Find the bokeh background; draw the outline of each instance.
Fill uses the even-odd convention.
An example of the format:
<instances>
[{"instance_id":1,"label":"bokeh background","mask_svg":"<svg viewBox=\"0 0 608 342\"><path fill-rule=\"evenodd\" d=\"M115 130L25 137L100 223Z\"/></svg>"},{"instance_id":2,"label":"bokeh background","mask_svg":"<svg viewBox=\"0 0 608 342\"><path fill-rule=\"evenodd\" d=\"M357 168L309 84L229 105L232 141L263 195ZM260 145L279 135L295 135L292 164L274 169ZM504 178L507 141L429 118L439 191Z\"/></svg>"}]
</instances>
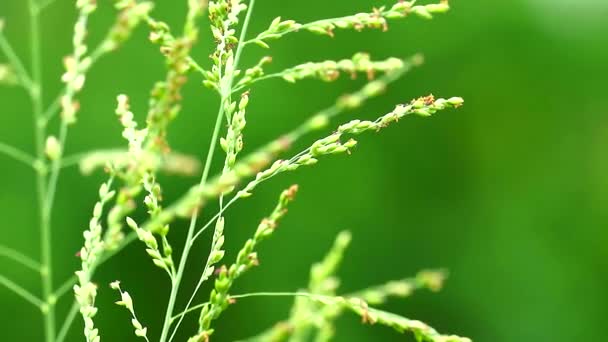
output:
<instances>
[{"instance_id":1,"label":"bokeh background","mask_svg":"<svg viewBox=\"0 0 608 342\"><path fill-rule=\"evenodd\" d=\"M493 1L453 1L453 11L430 22L416 18L391 23L389 32L340 32L334 40L301 32L273 44L273 71L307 61L348 57L358 51L369 51L375 58L406 57L422 51L427 63L393 85L385 95L338 119L373 118L412 98L430 93L440 96L463 96L467 103L461 110L444 112L430 119L410 118L376 136L366 135L352 156L325 159L320 165L272 181L232 209L227 218L228 260L275 203L277 192L293 182L301 185L301 194L277 234L260 248L262 265L241 280L234 292L296 290L306 284L310 265L322 257L339 230L350 229L355 237L340 274L345 292L388 280L415 274L419 269L445 267L451 272L446 288L439 293L418 292L413 298L388 304L390 310L427 322L441 331L473 337L474 341L599 341L605 338L604 320L608 316L607 267L608 171L608 100L606 82L608 75L608 2L601 0L522 0ZM149 88L164 75L163 60L141 27L126 47L104 59L91 71L86 90L80 95L82 110L79 121L70 133L67 154L124 145L113 113L117 93L128 93L140 121L145 117ZM126 311L111 304L116 295L104 285L118 278L135 298L137 310L153 337L159 330L169 286L163 274L150 264L140 244L134 244L99 271L96 281L101 285L98 322L106 341L135 341ZM252 93L245 147L249 151L295 126L341 94L359 87L365 80L351 81L346 77L331 85L309 80L292 86L276 80L260 84ZM76 258L103 173L85 177L72 167L62 174L53 224L53 241L57 284L71 275L79 263ZM38 258L39 238L32 171L0 155L0 242ZM186 88L183 112L169 130L174 149L201 157L207 146L218 102L193 76ZM69 53L75 12L72 1L58 0L43 15L43 54L47 104L60 89L61 58ZM362 11L391 1L259 0L250 32L260 32L277 15L303 22ZM287 316L291 299L245 299L233 307L219 320L216 341L229 341L250 335ZM20 88L1 88L0 140L33 152L32 125L28 98ZM1 332L3 341L41 341L43 336L38 311L0 287ZM25 61L29 61L27 11L25 1L0 0L0 16L7 20L5 32ZM337 341L411 341L386 328L363 326L355 316L340 319ZM154 16L177 25L183 20L186 1L159 0ZM112 20L113 8L103 0L91 21L90 42L98 41ZM38 294L38 278L3 258L0 271ZM199 178L162 178L167 203L176 198ZM208 245L198 245L184 283L190 288L197 280ZM205 28L194 56L206 66L211 45ZM182 241L186 223L174 223L171 234L177 246ZM243 61L250 64L267 52L253 46ZM79 319L68 341L81 341ZM67 299L60 307L60 312L67 311ZM195 328L194 319L184 326Z\"/></svg>"}]
</instances>

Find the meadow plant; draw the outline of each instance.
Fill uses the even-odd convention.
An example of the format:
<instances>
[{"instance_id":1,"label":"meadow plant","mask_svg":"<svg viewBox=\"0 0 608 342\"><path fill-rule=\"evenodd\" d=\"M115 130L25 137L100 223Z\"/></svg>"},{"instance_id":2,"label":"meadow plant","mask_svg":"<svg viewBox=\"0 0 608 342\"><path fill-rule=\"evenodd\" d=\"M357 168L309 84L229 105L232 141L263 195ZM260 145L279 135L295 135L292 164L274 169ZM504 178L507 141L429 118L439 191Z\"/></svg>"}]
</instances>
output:
<instances>
[{"instance_id":1,"label":"meadow plant","mask_svg":"<svg viewBox=\"0 0 608 342\"><path fill-rule=\"evenodd\" d=\"M300 291L232 294L233 285L258 264L260 244L272 236L298 191L296 184L282 192L274 209L258 224L257 228L231 261L224 261L233 252L224 250L224 230L232 225L227 210L235 203L252 195L259 186L278 175L314 165L328 156L353 153L357 144L356 137L365 132L379 132L411 115L428 117L440 111L461 106L464 101L460 97L440 98L428 95L400 104L374 120L352 120L336 126L322 138L310 142L307 148L283 158L294 143L314 131L327 131L335 117L361 107L364 102L383 93L389 84L422 63L422 57L375 59L369 54L361 53L336 61L313 61L270 73L272 57L263 57L255 65L243 66L240 59L248 48L270 49L273 42L287 35L308 32L332 38L342 30L387 30L391 21L427 19L450 10L447 0L432 3L398 0L394 3L362 13L304 23L276 18L263 32L251 34L248 29L254 13L256 0L187 0L188 9L181 32L154 17L154 1L115 0L116 19L103 40L92 49L87 38L89 16L96 15L96 0L77 0L72 53L64 59L65 72L61 77L64 87L57 99L45 106L42 94L39 20L43 12L55 0L28 0L30 19L32 65L27 69L2 33L5 29L18 29L0 23L0 48L7 61L0 65L0 82L5 85L22 87L31 97L36 149L34 155L0 142L0 152L31 167L36 173L42 260L36 261L6 246L0 246L0 255L40 274L43 293L35 294L2 275L0 284L40 309L43 318L45 342L63 342L79 313L83 320L83 335L86 342L99 342L105 334L96 327L96 317L104 311L96 306L97 293L110 288L94 282L97 269L131 243L138 240L153 264L165 272L171 289L165 307L158 308L163 324L152 329L159 336L150 336L149 326L137 318L132 296L116 281L109 286L121 296L117 303L129 312L135 337L163 342L174 341L185 318L198 316L198 329L189 333L191 342L213 341L215 321L238 300L253 297L293 297L295 301L289 315L282 321L246 341L329 341L336 337L335 320L347 311L358 315L364 323L388 326L400 332L410 332L420 341L445 342L466 342L467 338L442 334L424 323L377 309L392 297L407 297L420 289L440 290L446 277L443 271L422 271L414 277L389 282L350 293L340 293L336 274L351 239L349 231L340 233L326 256L311 267L309 284ZM75 127L81 111L77 96L86 85L87 73L99 59L124 45L138 26L146 26L151 44L156 44L166 61L166 76L152 87L145 125L137 122L126 94L116 94L116 112L126 144L124 149L100 150L74 156L63 156L69 131ZM279 78L291 84L307 78L331 83L342 75L356 78L360 73L367 77L368 83L359 90L341 97L331 106L318 112L292 131L243 156L248 119L248 104L256 99L249 91L256 83ZM102 184L78 255L82 263L74 276L57 286L53 274L53 257L59 256L51 250L52 219L57 184L62 169L78 164L85 175L101 167L107 174L107 181ZM218 96L218 111L204 160L172 152L168 128L181 111L181 90L191 75L201 76L203 85ZM202 233L213 230L209 243L209 253L195 288L184 307L177 308L178 298L184 297L183 277L193 248L205 248ZM198 174L199 165L203 165L199 182L173 203L164 204L158 173ZM209 64L191 52L201 36L216 43ZM170 228L181 220L189 221L180 255L174 255L171 241L181 237ZM56 303L70 292L75 296L70 312L59 320L56 316ZM199 224L201 209L213 201L219 202L219 210L208 222ZM218 144L223 152L223 167L217 176L210 175ZM200 303L197 295L205 282L214 282L206 302ZM138 206L147 209L148 219L138 222L134 215ZM199 26L202 15L208 15L211 25L210 35ZM58 115L59 127L51 127L51 119Z\"/></svg>"}]
</instances>

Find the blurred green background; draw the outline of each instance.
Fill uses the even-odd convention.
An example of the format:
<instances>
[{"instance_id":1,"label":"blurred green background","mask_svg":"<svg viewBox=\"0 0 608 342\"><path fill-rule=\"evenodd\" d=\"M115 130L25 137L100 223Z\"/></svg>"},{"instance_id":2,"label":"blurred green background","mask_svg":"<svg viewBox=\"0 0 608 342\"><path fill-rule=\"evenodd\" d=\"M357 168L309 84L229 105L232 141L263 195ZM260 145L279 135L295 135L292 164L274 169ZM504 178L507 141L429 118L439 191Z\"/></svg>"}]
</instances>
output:
<instances>
[{"instance_id":1,"label":"blurred green background","mask_svg":"<svg viewBox=\"0 0 608 342\"><path fill-rule=\"evenodd\" d=\"M608 196L608 101L606 81L608 74L608 2L601 0L517 0L509 1L453 1L453 11L430 22L416 18L392 22L389 31L339 32L335 39L302 33L274 43L272 71L307 61L350 57L356 51L370 52L375 58L406 57L422 51L427 63L392 86L385 96L370 101L362 110L340 117L339 122L354 118L373 118L412 98L428 94L465 97L467 105L456 111L443 112L431 119L409 118L378 136L366 135L352 156L326 159L316 167L278 178L230 210L227 221L228 260L274 205L278 191L293 182L301 185L301 194L276 235L259 249L262 265L239 281L235 293L264 290L290 291L306 285L310 264L321 258L339 230L350 229L355 236L341 272L344 292L416 273L423 268L446 267L451 275L442 293L419 293L409 300L391 302L387 309L427 322L443 332L460 334L478 341L599 341L605 339L604 320L608 317L606 208ZM70 134L66 154L124 145L114 113L116 94L128 93L139 121L145 117L149 90L164 74L163 58L146 39L146 30L141 27L131 41L116 53L102 60L91 72L81 99L80 119ZM100 270L96 280L100 285L98 325L106 341L135 341L125 310L111 304L117 295L104 285L118 278L134 297L140 319L149 326L151 336L158 334L169 287L163 273L152 266L137 242ZM246 135L248 151L292 128L339 95L359 87L365 80L351 81L346 77L331 85L309 80L292 86L276 80L261 84L253 90ZM62 174L53 223L53 240L57 285L78 267L77 253L103 174L84 177L73 167ZM38 259L39 242L34 191L34 173L0 154L0 241ZM186 88L183 112L169 130L173 148L202 157L209 140L218 102L194 75ZM73 1L57 0L43 15L43 54L47 104L60 89L61 59L70 52L74 16ZM277 15L303 22L368 10L392 1L262 0L256 7L251 32L260 32ZM291 299L251 299L230 308L219 322L215 341L229 341L253 334L287 315ZM1 88L0 141L34 151L29 99L20 88ZM41 341L42 325L37 311L5 289L0 287L1 331L3 341ZM25 61L29 61L27 10L25 1L0 0L0 16L6 19L5 33ZM340 322L337 341L396 341L404 338L387 328L363 326L355 316L347 316ZM159 0L153 16L178 25L183 19L186 1ZM91 19L90 42L98 42L115 13L109 3L100 0L100 9ZM0 272L39 294L38 278L3 258ZM199 178L165 178L161 179L167 203L176 198ZM190 289L198 278L207 249L206 241L195 250L185 283ZM205 28L194 56L207 66L211 42ZM182 241L186 223L174 223L171 234L177 246ZM253 46L243 61L250 65L267 52ZM68 341L81 341L79 318ZM59 307L61 314L68 309L67 299ZM194 319L183 326L195 329Z\"/></svg>"}]
</instances>

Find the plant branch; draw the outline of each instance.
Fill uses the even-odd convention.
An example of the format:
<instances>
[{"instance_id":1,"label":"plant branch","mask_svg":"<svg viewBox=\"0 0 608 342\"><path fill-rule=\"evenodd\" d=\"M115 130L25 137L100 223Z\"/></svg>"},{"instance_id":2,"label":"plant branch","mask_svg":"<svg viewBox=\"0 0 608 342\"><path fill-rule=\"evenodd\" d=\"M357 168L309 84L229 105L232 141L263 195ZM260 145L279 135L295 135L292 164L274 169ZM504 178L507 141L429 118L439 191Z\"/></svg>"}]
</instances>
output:
<instances>
[{"instance_id":1,"label":"plant branch","mask_svg":"<svg viewBox=\"0 0 608 342\"><path fill-rule=\"evenodd\" d=\"M317 79L326 82L332 82L338 79L343 73L349 75L351 79L356 79L359 73L365 74L369 80L374 79L377 74L389 74L403 69L407 62L398 58L392 57L382 60L372 60L369 54L361 52L355 54L350 58L338 60L327 60L319 62L309 62L291 67L283 70L279 72L265 75L262 66L265 62L265 59L252 69L247 70L244 77L239 82L233 91L235 93L260 81L276 78L281 78L285 81L292 83L305 79Z\"/></svg>"},{"instance_id":2,"label":"plant branch","mask_svg":"<svg viewBox=\"0 0 608 342\"><path fill-rule=\"evenodd\" d=\"M316 295L311 293L305 292L252 292L254 293L249 293L234 295L230 295L228 299L241 299L257 297L303 297L315 299L320 300L332 300L340 297L325 296L321 295ZM209 304L209 301L204 303L198 304L172 317L172 322L179 318L204 307L204 306Z\"/></svg>"},{"instance_id":3,"label":"plant branch","mask_svg":"<svg viewBox=\"0 0 608 342\"><path fill-rule=\"evenodd\" d=\"M50 212L46 210L47 206L46 202L47 198L46 170L39 169L36 177L41 237L40 241L41 259L41 277L43 298L47 303L46 308L43 312L44 334L46 342L53 342L55 335L55 302L52 298L53 277L52 260L52 250ZM35 132L36 157L38 161L44 160L44 145L45 127L42 123L43 107L42 66L40 46L40 36L39 17L35 0L29 0L30 23L32 67L32 79L33 84L30 94L32 101Z\"/></svg>"},{"instance_id":4,"label":"plant branch","mask_svg":"<svg viewBox=\"0 0 608 342\"><path fill-rule=\"evenodd\" d=\"M55 0L44 0L39 3L36 8L37 12L40 12L47 8L49 6L55 3L57 1Z\"/></svg>"},{"instance_id":5,"label":"plant branch","mask_svg":"<svg viewBox=\"0 0 608 342\"><path fill-rule=\"evenodd\" d=\"M70 308L70 309L63 323L55 340L55 342L63 342L68 334L72 324L78 313L79 307L78 303L75 301Z\"/></svg>"},{"instance_id":6,"label":"plant branch","mask_svg":"<svg viewBox=\"0 0 608 342\"><path fill-rule=\"evenodd\" d=\"M174 308L177 295L179 291L179 287L187 261L188 256L193 243L193 238L199 213L196 209L193 214L190 222L185 245L180 259L180 263L175 277L172 283L172 288L161 334L160 342L165 342L168 337ZM214 152L218 141L222 122L223 122L225 99L223 95L218 112L212 137L207 154L204 170L199 185L199 189L203 187L207 182L211 165L213 161ZM250 0L244 24L241 33L241 38L246 36L247 31L251 15L256 0ZM238 44L237 50L234 61L234 68L238 68L238 63L243 46L241 39ZM232 81L231 75L225 93L228 97L231 93Z\"/></svg>"},{"instance_id":7,"label":"plant branch","mask_svg":"<svg viewBox=\"0 0 608 342\"><path fill-rule=\"evenodd\" d=\"M41 309L45 308L45 303L40 299L27 290L22 287L16 283L5 277L0 274L0 285L2 285L32 304Z\"/></svg>"},{"instance_id":8,"label":"plant branch","mask_svg":"<svg viewBox=\"0 0 608 342\"><path fill-rule=\"evenodd\" d=\"M332 119L345 112L359 107L366 101L382 93L388 85L402 77L414 67L422 64L422 58L419 54L406 60L407 62L401 70L388 74L368 83L364 87L353 93L342 96L333 105L321 110L290 132L272 141L245 157L241 164L234 167L241 170L248 164L256 164L258 167L250 167L253 176L262 161L264 166L273 160L277 153L285 150L292 144L306 135L325 128ZM97 264L99 267L114 256L131 243L137 239L136 232L129 232L114 250L106 251ZM224 206L224 211L215 215L210 221L197 232L193 238L195 240L222 214L238 199L234 198ZM204 186L217 187L220 180L217 176ZM179 204L165 208L165 212L173 212L173 218ZM72 276L65 282L73 285L76 281L76 277ZM185 202L190 192L181 197L176 203ZM142 225L146 227L151 226L151 222L147 222ZM67 157L64 161L71 158Z\"/></svg>"},{"instance_id":9,"label":"plant branch","mask_svg":"<svg viewBox=\"0 0 608 342\"><path fill-rule=\"evenodd\" d=\"M269 143L246 157L244 163L249 163L260 164L259 155L265 155L264 160L269 159L264 165L272 160L273 156L278 152L284 150L303 136L326 127L331 119L344 112L361 106L365 101L382 93L389 84L399 79L414 67L422 64L422 58L419 54L406 60L403 68L395 72L387 74L375 80L368 83L362 88L355 92L344 96L339 99L332 105L320 111L315 115L287 134ZM120 243L116 249L105 252L98 262L97 266L101 265L118 253L128 245L137 239L136 232L130 232ZM218 218L238 200L241 196L235 196L224 206L222 211L218 213L201 228L192 238L193 242L197 240L214 222ZM73 276L66 280L65 284L72 285L78 280ZM219 179L206 184L206 186L213 186ZM176 209L170 207L164 210L169 210L175 212ZM150 223L144 223L143 227L150 226ZM256 172L257 167L252 169L253 174ZM182 198L178 203L185 201Z\"/></svg>"},{"instance_id":10,"label":"plant branch","mask_svg":"<svg viewBox=\"0 0 608 342\"><path fill-rule=\"evenodd\" d=\"M376 9L368 13L361 13L335 18L323 19L303 24L299 24L292 20L282 21L280 17L275 19L271 24L267 30L262 32L254 38L245 42L245 45L256 43L268 49L268 45L264 40L276 40L288 34L305 30L318 34L333 37L335 29L352 29L357 31L361 31L366 28L382 29L384 31L388 30L388 19L404 18L409 17L410 14L414 14L425 19L432 19L434 14L444 13L450 10L446 0L441 0L439 4L415 5L415 0L407 2L401 0L396 4L389 7L383 7Z\"/></svg>"},{"instance_id":11,"label":"plant branch","mask_svg":"<svg viewBox=\"0 0 608 342\"><path fill-rule=\"evenodd\" d=\"M5 54L16 73L21 85L26 89L31 92L34 85L32 80L25 68L22 62L6 38L2 31L2 29L0 26L0 50Z\"/></svg>"},{"instance_id":12,"label":"plant branch","mask_svg":"<svg viewBox=\"0 0 608 342\"><path fill-rule=\"evenodd\" d=\"M37 164L35 158L27 153L19 149L7 144L0 142L0 153L5 154L5 155L14 159L17 161L22 163L30 167L35 169Z\"/></svg>"},{"instance_id":13,"label":"plant branch","mask_svg":"<svg viewBox=\"0 0 608 342\"><path fill-rule=\"evenodd\" d=\"M22 253L11 248L4 246L0 245L0 255L8 258L36 272L41 272L41 264L36 261Z\"/></svg>"},{"instance_id":14,"label":"plant branch","mask_svg":"<svg viewBox=\"0 0 608 342\"><path fill-rule=\"evenodd\" d=\"M73 290L73 286L74 284L77 280L76 276L73 276L66 281L61 285L54 291L54 297L58 299L60 298L64 295L72 290Z\"/></svg>"},{"instance_id":15,"label":"plant branch","mask_svg":"<svg viewBox=\"0 0 608 342\"><path fill-rule=\"evenodd\" d=\"M169 332L170 320L174 307L180 284L187 261L190 249L193 244L192 238L194 233L196 224L198 217L198 211L195 211L190 222L186 240L176 275L172 281L172 290L167 308L160 341L163 342L167 339ZM207 154L205 165L199 186L201 187L206 183L210 170L213 159L213 156L219 135L221 124L223 117L223 106L220 106L217 116L213 134Z\"/></svg>"}]
</instances>

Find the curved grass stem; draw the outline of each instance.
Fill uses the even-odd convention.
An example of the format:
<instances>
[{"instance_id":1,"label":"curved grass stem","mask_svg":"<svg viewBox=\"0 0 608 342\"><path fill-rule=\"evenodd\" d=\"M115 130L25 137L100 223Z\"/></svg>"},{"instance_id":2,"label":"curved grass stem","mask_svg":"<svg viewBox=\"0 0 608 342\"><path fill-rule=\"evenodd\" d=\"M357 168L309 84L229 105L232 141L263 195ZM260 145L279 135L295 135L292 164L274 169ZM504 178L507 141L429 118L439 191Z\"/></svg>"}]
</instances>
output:
<instances>
[{"instance_id":1,"label":"curved grass stem","mask_svg":"<svg viewBox=\"0 0 608 342\"><path fill-rule=\"evenodd\" d=\"M20 83L23 87L31 92L34 87L34 83L32 79L26 70L21 60L16 53L0 29L0 49L7 58L9 62L14 69L16 73L18 79Z\"/></svg>"},{"instance_id":2,"label":"curved grass stem","mask_svg":"<svg viewBox=\"0 0 608 342\"><path fill-rule=\"evenodd\" d=\"M188 231L186 242L180 260L180 264L176 275L173 281L171 294L167 308L160 340L160 342L166 342L171 325L171 317L172 317L179 286L187 260L189 253L195 239L193 239L198 218L198 212L195 212L191 219ZM227 98L231 95L232 91L233 77L227 82L227 86L222 92L220 107L217 115L213 134L207 155L204 169L199 186L202 188L207 182L216 146L219 139L219 134L223 120L225 110L224 105ZM250 0L245 19L242 29L234 60L234 69L238 68L238 64L244 47L242 43L246 35L255 3L255 0ZM196 289L190 298L186 308L190 305L200 287L204 280L198 282ZM179 327L181 320L169 338L169 342L174 337ZM208 262L203 273L204 274L208 266Z\"/></svg>"},{"instance_id":3,"label":"curved grass stem","mask_svg":"<svg viewBox=\"0 0 608 342\"><path fill-rule=\"evenodd\" d=\"M43 301L21 286L7 278L1 275L0 276L0 284L12 291L19 296L37 307L41 309L45 306Z\"/></svg>"},{"instance_id":4,"label":"curved grass stem","mask_svg":"<svg viewBox=\"0 0 608 342\"><path fill-rule=\"evenodd\" d=\"M17 148L7 144L0 142L0 153L12 158L17 161L34 169L35 169L37 164L35 158L27 153Z\"/></svg>"},{"instance_id":5,"label":"curved grass stem","mask_svg":"<svg viewBox=\"0 0 608 342\"><path fill-rule=\"evenodd\" d=\"M36 261L22 253L18 251L8 247L0 245L0 255L8 258L36 272L41 272L41 267L40 263Z\"/></svg>"},{"instance_id":6,"label":"curved grass stem","mask_svg":"<svg viewBox=\"0 0 608 342\"><path fill-rule=\"evenodd\" d=\"M236 295L230 295L229 298L234 300L239 299L249 298L256 297L304 297L319 300L334 300L341 297L331 296L318 295L307 292L251 292L253 293L248 293ZM210 303L206 302L205 303L201 303L191 307L188 309L172 317L172 321L182 317L203 307Z\"/></svg>"},{"instance_id":7,"label":"curved grass stem","mask_svg":"<svg viewBox=\"0 0 608 342\"><path fill-rule=\"evenodd\" d=\"M70 309L63 323L55 340L55 342L61 342L65 341L65 340L74 320L77 316L79 307L77 302L74 302L70 308Z\"/></svg>"}]
</instances>

